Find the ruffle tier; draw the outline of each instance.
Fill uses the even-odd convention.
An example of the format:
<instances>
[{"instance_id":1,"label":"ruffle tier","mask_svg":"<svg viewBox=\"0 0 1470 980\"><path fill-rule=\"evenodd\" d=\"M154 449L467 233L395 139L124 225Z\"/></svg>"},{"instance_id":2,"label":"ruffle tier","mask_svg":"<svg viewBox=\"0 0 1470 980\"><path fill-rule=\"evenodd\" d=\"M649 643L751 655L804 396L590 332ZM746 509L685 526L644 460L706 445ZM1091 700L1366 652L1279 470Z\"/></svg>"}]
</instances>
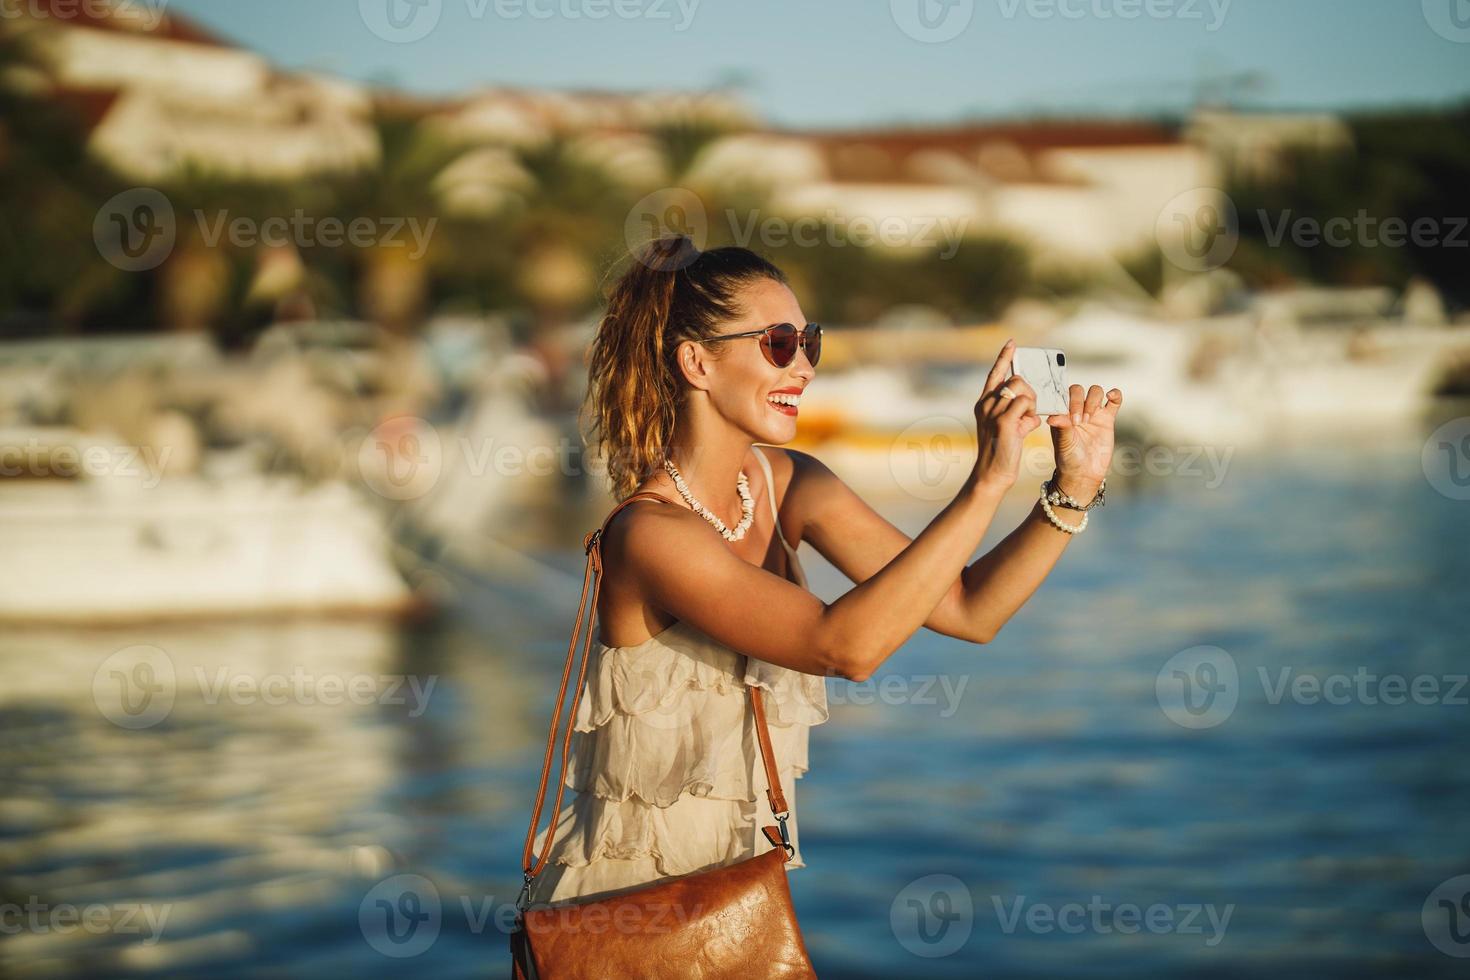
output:
<instances>
[{"instance_id":1,"label":"ruffle tier","mask_svg":"<svg viewBox=\"0 0 1470 980\"><path fill-rule=\"evenodd\" d=\"M615 648L596 642L578 708L566 786L578 792L562 809L548 867L539 875L533 894L538 902L583 896L719 866L772 849L759 827L775 823L765 795L767 780L746 691L747 684L760 687L781 781L790 811L787 826L795 852L787 868L805 867L798 844L794 781L808 770L809 728L829 718L824 679L736 654L679 621L639 645ZM538 855L546 840L544 828L533 844Z\"/></svg>"}]
</instances>

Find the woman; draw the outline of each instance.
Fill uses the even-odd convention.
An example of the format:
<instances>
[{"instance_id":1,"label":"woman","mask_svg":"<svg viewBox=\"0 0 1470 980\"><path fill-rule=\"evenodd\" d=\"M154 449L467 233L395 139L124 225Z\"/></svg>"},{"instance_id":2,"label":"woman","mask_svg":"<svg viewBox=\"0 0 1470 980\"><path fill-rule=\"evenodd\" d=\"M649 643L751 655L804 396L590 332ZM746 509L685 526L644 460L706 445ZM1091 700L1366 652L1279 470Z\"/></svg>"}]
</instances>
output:
<instances>
[{"instance_id":1,"label":"woman","mask_svg":"<svg viewBox=\"0 0 1470 980\"><path fill-rule=\"evenodd\" d=\"M814 456L775 447L795 437L801 394L814 379L821 341L777 267L742 247L699 252L685 236L652 241L614 287L593 344L589 404L617 497L650 490L664 499L640 498L613 518L602 540L603 576L597 613L600 629L577 714L569 787L578 791L559 816L549 862L532 884L532 903L602 897L761 854L773 846L757 828L773 824L745 685L762 687L795 850L787 868L802 867L792 781L807 770L808 729L827 719L824 677L864 681L921 626L976 643L987 643L1037 588L1061 554L1085 513L1039 504L1015 532L967 568L1004 494L1017 480L1024 436L1039 425L1033 389L1020 377L1006 378L1013 341L1000 351L977 403L978 459L955 499L912 541L872 509ZM1109 464L1121 392L1070 386L1070 416L1049 416L1057 460L1056 486L1082 508L1094 499ZM804 539L858 585L829 605L808 591L794 548ZM546 830L533 843L541 854Z\"/></svg>"}]
</instances>

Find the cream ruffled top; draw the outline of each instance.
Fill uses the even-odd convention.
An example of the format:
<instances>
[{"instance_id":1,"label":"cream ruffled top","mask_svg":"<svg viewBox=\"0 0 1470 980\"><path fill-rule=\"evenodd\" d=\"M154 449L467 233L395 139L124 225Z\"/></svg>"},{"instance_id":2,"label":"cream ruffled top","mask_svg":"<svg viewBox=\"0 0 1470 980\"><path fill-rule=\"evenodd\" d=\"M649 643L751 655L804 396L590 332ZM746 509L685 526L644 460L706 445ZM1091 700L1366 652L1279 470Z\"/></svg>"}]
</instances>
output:
<instances>
[{"instance_id":1,"label":"cream ruffled top","mask_svg":"<svg viewBox=\"0 0 1470 980\"><path fill-rule=\"evenodd\" d=\"M768 784L745 687L762 687L771 740L790 813L787 825L795 852L787 868L804 867L798 838L794 780L808 771L808 728L829 718L824 678L750 658L718 643L680 620L640 644L616 648L595 641L577 713L566 786L575 792L561 812L549 862L533 882L531 900L537 903L608 895L666 878L729 864L773 849L759 827L775 823L765 793ZM777 520L777 532L788 559L792 580L807 588L805 575ZM772 516L777 509L769 464L759 448L755 454L765 471ZM545 828L535 837L535 855L545 846Z\"/></svg>"}]
</instances>

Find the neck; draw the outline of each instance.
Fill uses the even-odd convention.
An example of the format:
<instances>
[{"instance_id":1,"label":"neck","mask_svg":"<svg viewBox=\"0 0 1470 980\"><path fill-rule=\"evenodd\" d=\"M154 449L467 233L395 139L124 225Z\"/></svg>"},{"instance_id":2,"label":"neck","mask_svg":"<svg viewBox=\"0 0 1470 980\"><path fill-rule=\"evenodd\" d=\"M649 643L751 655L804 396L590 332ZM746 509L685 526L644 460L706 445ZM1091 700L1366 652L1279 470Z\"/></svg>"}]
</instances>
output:
<instances>
[{"instance_id":1,"label":"neck","mask_svg":"<svg viewBox=\"0 0 1470 980\"><path fill-rule=\"evenodd\" d=\"M669 458L682 477L690 493L733 530L743 518L742 502L737 487L737 482L753 441L744 433L725 424L722 420L709 420L702 426L697 420L680 418L669 451Z\"/></svg>"}]
</instances>

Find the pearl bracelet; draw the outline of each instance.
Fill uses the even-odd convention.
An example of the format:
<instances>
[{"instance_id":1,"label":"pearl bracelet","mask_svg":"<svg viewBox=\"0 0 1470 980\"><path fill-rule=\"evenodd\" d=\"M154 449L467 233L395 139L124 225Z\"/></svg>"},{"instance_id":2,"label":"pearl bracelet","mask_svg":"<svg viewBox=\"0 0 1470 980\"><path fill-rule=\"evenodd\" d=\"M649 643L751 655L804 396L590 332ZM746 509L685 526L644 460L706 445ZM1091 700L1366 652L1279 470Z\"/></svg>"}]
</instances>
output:
<instances>
[{"instance_id":1,"label":"pearl bracelet","mask_svg":"<svg viewBox=\"0 0 1470 980\"><path fill-rule=\"evenodd\" d=\"M1090 515L1084 511L1082 519L1076 526L1068 525L1057 518L1048 499L1046 484L1043 483L1039 498L1045 514L1050 522L1061 531L1070 534L1076 534L1081 532L1086 528Z\"/></svg>"}]
</instances>

